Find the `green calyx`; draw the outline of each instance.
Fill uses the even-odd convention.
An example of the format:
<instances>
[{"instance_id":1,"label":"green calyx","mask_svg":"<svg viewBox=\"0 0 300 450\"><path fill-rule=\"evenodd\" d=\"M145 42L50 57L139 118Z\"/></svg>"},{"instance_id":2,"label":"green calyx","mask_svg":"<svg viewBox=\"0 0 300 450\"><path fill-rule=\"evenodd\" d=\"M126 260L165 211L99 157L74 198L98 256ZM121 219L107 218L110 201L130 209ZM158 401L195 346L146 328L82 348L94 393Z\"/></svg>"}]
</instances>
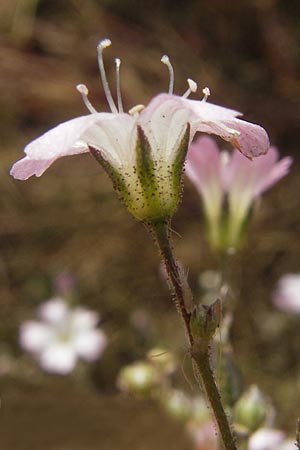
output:
<instances>
[{"instance_id":1,"label":"green calyx","mask_svg":"<svg viewBox=\"0 0 300 450\"><path fill-rule=\"evenodd\" d=\"M115 188L125 205L132 214L137 219L146 223L164 222L170 219L176 209L180 199L181 189L181 182L184 162L188 147L190 134L190 127L188 123L185 132L177 148L172 162L168 163L164 158L165 151L161 148L161 157L157 159L154 156L148 139L141 126L137 126L137 139L135 149L135 165L126 172L122 167L116 168L110 163L107 160L101 151L89 145L90 152L103 168L111 179Z\"/></svg>"},{"instance_id":2,"label":"green calyx","mask_svg":"<svg viewBox=\"0 0 300 450\"><path fill-rule=\"evenodd\" d=\"M219 298L214 303L209 306L201 305L195 307L192 313L190 321L191 334L192 334L194 342L193 351L197 353L204 354L206 353L214 335L216 331L219 326L221 311L221 303Z\"/></svg>"},{"instance_id":3,"label":"green calyx","mask_svg":"<svg viewBox=\"0 0 300 450\"><path fill-rule=\"evenodd\" d=\"M138 125L138 135L136 147L136 163L137 173L143 192L144 203L143 208L145 213L143 220L146 222L164 221L170 219L177 207L180 198L181 190L181 182L184 162L188 148L190 133L190 126L188 123L185 132L178 146L173 162L169 164L162 158L158 160L153 160L153 153L149 142L142 128Z\"/></svg>"}]
</instances>

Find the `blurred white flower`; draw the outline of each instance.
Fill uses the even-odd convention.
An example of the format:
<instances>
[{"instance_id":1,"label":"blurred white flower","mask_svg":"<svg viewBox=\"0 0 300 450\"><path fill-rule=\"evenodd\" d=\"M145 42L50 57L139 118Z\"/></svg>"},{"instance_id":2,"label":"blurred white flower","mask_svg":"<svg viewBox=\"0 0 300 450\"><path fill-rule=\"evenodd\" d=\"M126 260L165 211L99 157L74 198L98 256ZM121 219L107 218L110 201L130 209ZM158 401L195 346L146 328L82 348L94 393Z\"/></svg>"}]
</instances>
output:
<instances>
[{"instance_id":1,"label":"blurred white flower","mask_svg":"<svg viewBox=\"0 0 300 450\"><path fill-rule=\"evenodd\" d=\"M248 450L274 450L278 449L283 442L285 437L285 435L283 431L275 429L263 428L259 428L256 432L252 434L249 440L248 446Z\"/></svg>"},{"instance_id":2,"label":"blurred white flower","mask_svg":"<svg viewBox=\"0 0 300 450\"><path fill-rule=\"evenodd\" d=\"M99 320L99 315L82 307L70 308L68 304L60 297L56 297L51 299L40 306L38 310L38 316L41 321L26 321L21 325L19 338L21 347L35 356L41 368L46 371L63 375L72 372L76 365L77 359L81 358L87 361L92 361L97 359L106 347L107 339L104 333L96 327Z\"/></svg>"},{"instance_id":3,"label":"blurred white flower","mask_svg":"<svg viewBox=\"0 0 300 450\"><path fill-rule=\"evenodd\" d=\"M273 302L278 308L287 312L296 313L300 313L300 274L286 274L280 278L277 289L274 293L273 298Z\"/></svg>"}]
</instances>

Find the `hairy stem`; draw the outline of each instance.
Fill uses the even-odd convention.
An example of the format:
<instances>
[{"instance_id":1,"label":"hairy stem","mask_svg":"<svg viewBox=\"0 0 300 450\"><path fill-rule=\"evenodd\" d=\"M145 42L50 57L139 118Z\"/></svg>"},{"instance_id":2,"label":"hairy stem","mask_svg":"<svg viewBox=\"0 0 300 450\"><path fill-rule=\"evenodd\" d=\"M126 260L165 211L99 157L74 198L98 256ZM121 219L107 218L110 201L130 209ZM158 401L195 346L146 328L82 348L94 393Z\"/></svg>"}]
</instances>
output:
<instances>
[{"instance_id":1,"label":"hairy stem","mask_svg":"<svg viewBox=\"0 0 300 450\"><path fill-rule=\"evenodd\" d=\"M196 341L191 328L192 308L191 298L189 296L190 291L188 288L187 281L182 270L176 261L173 254L170 242L170 236L169 227L167 222L157 222L148 225L155 238L157 244L168 275L170 284L176 300L176 305L184 323L190 346L190 352L195 368L195 374L197 379L202 381L209 401L218 424L224 445L226 450L237 450L234 437L221 401L220 393L216 384L210 363L208 347L204 350L198 345L197 338Z\"/></svg>"}]
</instances>

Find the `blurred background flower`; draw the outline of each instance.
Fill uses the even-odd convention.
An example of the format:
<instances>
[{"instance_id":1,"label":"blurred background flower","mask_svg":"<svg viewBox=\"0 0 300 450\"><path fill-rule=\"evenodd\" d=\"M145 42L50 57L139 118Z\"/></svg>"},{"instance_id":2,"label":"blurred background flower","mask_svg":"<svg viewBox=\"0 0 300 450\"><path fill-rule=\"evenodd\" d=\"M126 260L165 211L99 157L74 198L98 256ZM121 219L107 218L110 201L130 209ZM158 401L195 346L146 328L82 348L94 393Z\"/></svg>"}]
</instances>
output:
<instances>
[{"instance_id":1,"label":"blurred background flower","mask_svg":"<svg viewBox=\"0 0 300 450\"><path fill-rule=\"evenodd\" d=\"M73 371L79 358L89 361L93 361L97 359L105 349L107 343L107 339L103 331L96 327L99 321L99 315L82 307L71 308L63 298L53 298L42 304L38 309L38 316L41 321L27 321L22 324L20 330L20 344L23 349L33 354L37 360L41 368L46 371L63 375L67 374Z\"/></svg>"},{"instance_id":2,"label":"blurred background flower","mask_svg":"<svg viewBox=\"0 0 300 450\"><path fill-rule=\"evenodd\" d=\"M273 301L275 306L280 309L287 312L292 313L300 313L300 274L286 274L280 278L277 288L273 294Z\"/></svg>"},{"instance_id":3,"label":"blurred background flower","mask_svg":"<svg viewBox=\"0 0 300 450\"><path fill-rule=\"evenodd\" d=\"M276 183L288 173L292 160L290 156L278 161L279 156L277 148L271 147L266 155L250 160L236 151L230 154L225 151L220 151L215 141L211 137L202 136L191 144L187 155L186 174L195 186L201 196L207 223L207 231L209 240L212 247L218 250L229 250L239 247L249 220L250 213L255 201L264 192Z\"/></svg>"}]
</instances>

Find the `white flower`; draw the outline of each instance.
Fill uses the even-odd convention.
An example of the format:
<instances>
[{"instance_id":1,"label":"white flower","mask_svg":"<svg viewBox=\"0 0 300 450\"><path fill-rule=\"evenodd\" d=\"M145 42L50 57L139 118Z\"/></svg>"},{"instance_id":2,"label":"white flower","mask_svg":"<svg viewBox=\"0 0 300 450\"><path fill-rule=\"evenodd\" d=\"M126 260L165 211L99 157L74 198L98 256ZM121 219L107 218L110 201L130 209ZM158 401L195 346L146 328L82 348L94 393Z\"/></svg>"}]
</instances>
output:
<instances>
[{"instance_id":1,"label":"white flower","mask_svg":"<svg viewBox=\"0 0 300 450\"><path fill-rule=\"evenodd\" d=\"M300 313L300 274L286 274L280 278L277 288L273 296L273 302L278 308L287 312L294 313Z\"/></svg>"},{"instance_id":2,"label":"white flower","mask_svg":"<svg viewBox=\"0 0 300 450\"><path fill-rule=\"evenodd\" d=\"M57 159L64 156L90 152L104 168L112 180L115 188L131 213L141 221L164 220L170 218L177 206L180 195L182 170L188 146L197 131L217 135L230 142L246 156L251 157L266 153L269 147L268 137L264 129L257 125L238 119L239 112L205 102L210 92L207 88L203 91L205 95L203 99L198 101L188 99L189 94L196 91L196 83L189 79L187 92L181 97L173 95L174 74L169 58L165 55L161 61L168 66L170 73L169 93L157 95L146 107L139 105L124 113L120 91L119 74L120 60L116 58L117 90L117 107L112 97L106 77L103 61L102 51L112 43L106 38L98 45L98 60L102 82L111 113L98 113L88 100L88 88L80 83L77 87L83 98L84 102L91 114L73 119L59 125L27 145L24 150L26 155L22 160L16 162L11 169L11 174L14 178L25 180L33 175L41 176L50 165Z\"/></svg>"},{"instance_id":3,"label":"white flower","mask_svg":"<svg viewBox=\"0 0 300 450\"><path fill-rule=\"evenodd\" d=\"M81 307L71 309L62 298L57 297L51 299L40 306L38 310L38 315L41 321L27 321L21 325L19 338L21 347L35 356L41 368L48 372L63 374L70 373L75 367L78 358L90 361L96 360L106 347L107 339L104 333L100 330L96 328L99 318L98 314Z\"/></svg>"},{"instance_id":4,"label":"white flower","mask_svg":"<svg viewBox=\"0 0 300 450\"><path fill-rule=\"evenodd\" d=\"M284 440L285 436L284 432L280 430L268 428L261 428L251 435L248 444L248 450L276 450Z\"/></svg>"}]
</instances>

